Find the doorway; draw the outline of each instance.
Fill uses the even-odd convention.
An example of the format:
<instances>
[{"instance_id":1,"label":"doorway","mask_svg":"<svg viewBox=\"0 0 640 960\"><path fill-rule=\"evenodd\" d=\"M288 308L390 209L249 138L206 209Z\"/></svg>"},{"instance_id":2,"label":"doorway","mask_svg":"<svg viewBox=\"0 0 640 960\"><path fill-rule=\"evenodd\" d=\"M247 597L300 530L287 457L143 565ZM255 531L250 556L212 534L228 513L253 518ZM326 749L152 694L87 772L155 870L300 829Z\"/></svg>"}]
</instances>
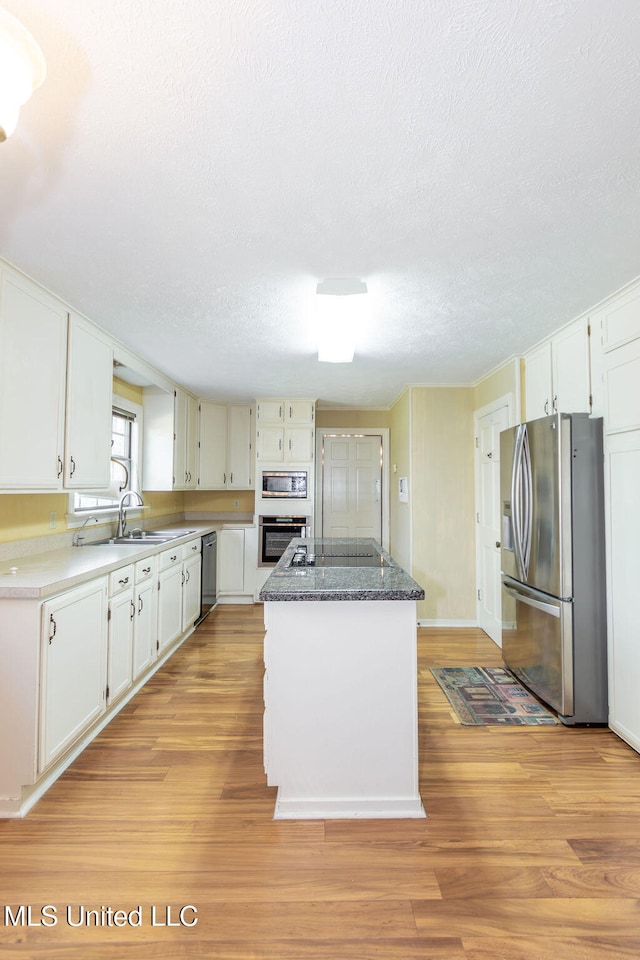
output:
<instances>
[{"instance_id":1,"label":"doorway","mask_svg":"<svg viewBox=\"0 0 640 960\"><path fill-rule=\"evenodd\" d=\"M475 452L476 516L476 569L477 597L476 604L478 625L501 647L502 624L501 605L500 550L501 543L500 504L500 432L513 424L513 398L510 394L475 412L474 417Z\"/></svg>"},{"instance_id":2,"label":"doorway","mask_svg":"<svg viewBox=\"0 0 640 960\"><path fill-rule=\"evenodd\" d=\"M319 494L316 515L317 535L323 537L374 537L388 550L388 489L386 465L387 461L388 429L373 429L367 430L319 430L317 434L317 489Z\"/></svg>"}]
</instances>

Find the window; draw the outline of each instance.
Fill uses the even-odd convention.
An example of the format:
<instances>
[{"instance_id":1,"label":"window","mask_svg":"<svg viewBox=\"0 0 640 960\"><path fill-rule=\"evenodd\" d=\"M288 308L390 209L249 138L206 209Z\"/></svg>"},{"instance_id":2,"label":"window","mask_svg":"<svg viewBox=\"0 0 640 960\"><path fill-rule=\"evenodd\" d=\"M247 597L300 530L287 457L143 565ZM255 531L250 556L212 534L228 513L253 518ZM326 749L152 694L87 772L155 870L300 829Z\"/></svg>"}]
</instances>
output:
<instances>
[{"instance_id":1,"label":"window","mask_svg":"<svg viewBox=\"0 0 640 960\"><path fill-rule=\"evenodd\" d=\"M70 496L70 513L79 517L89 513L112 512L118 508L119 500L123 492L130 489L139 490L140 439L142 407L123 398L114 396L112 415L111 465L110 488L102 494L92 494L76 493Z\"/></svg>"}]
</instances>

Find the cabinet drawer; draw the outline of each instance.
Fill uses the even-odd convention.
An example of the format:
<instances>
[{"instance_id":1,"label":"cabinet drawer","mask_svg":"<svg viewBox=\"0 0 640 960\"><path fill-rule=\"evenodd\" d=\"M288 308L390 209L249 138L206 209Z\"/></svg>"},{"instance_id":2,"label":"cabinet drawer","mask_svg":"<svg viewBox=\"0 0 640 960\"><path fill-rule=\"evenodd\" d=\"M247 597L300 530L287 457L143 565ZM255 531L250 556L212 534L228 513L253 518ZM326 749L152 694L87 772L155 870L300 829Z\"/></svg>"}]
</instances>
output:
<instances>
[{"instance_id":1,"label":"cabinet drawer","mask_svg":"<svg viewBox=\"0 0 640 960\"><path fill-rule=\"evenodd\" d=\"M196 540L192 540L187 543L182 545L182 559L186 560L190 557L201 552L201 539L199 538Z\"/></svg>"},{"instance_id":2,"label":"cabinet drawer","mask_svg":"<svg viewBox=\"0 0 640 960\"><path fill-rule=\"evenodd\" d=\"M110 573L108 586L109 596L114 596L132 587L134 583L134 565L130 564Z\"/></svg>"},{"instance_id":3,"label":"cabinet drawer","mask_svg":"<svg viewBox=\"0 0 640 960\"><path fill-rule=\"evenodd\" d=\"M177 546L169 550L163 551L159 556L159 569L162 570L166 569L174 565L182 562L182 546Z\"/></svg>"},{"instance_id":4,"label":"cabinet drawer","mask_svg":"<svg viewBox=\"0 0 640 960\"><path fill-rule=\"evenodd\" d=\"M136 562L135 567L135 583L138 584L153 577L156 573L157 567L157 558L154 556L145 558Z\"/></svg>"}]
</instances>

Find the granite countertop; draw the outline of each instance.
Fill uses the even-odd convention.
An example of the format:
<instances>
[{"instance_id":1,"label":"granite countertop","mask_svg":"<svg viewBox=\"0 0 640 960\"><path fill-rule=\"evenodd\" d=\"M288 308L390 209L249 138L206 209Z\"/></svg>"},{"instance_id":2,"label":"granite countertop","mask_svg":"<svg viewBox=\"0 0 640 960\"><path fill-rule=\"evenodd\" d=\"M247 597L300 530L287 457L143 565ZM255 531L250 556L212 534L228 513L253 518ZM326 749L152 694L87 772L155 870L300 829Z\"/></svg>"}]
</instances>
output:
<instances>
[{"instance_id":1,"label":"granite countertop","mask_svg":"<svg viewBox=\"0 0 640 960\"><path fill-rule=\"evenodd\" d=\"M163 530L184 531L179 537L163 543L117 544L93 544L89 542L80 547L70 546L55 550L4 560L0 564L0 599L44 598L87 582L146 556L150 556L184 543L193 538L220 528L225 525L185 520L179 523L162 524L160 519L158 524Z\"/></svg>"},{"instance_id":2,"label":"granite countertop","mask_svg":"<svg viewBox=\"0 0 640 960\"><path fill-rule=\"evenodd\" d=\"M264 601L300 601L319 600L323 601L392 600L419 600L425 597L424 591L373 538L345 539L309 539L295 538L290 544L260 591L259 598ZM345 566L325 566L319 561L322 554L353 553L376 553L385 562L372 566L359 566L357 559L352 556L345 559ZM291 567L290 563L297 547L306 546L307 552L315 554L318 565L312 566Z\"/></svg>"}]
</instances>

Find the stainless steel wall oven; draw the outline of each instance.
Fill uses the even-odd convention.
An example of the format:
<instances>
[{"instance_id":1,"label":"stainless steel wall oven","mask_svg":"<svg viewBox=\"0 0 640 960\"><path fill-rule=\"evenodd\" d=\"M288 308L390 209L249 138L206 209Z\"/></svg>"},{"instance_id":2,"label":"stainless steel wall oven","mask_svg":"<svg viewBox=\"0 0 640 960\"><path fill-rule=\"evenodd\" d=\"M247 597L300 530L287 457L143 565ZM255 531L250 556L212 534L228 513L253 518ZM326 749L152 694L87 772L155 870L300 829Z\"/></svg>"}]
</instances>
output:
<instances>
[{"instance_id":1,"label":"stainless steel wall oven","mask_svg":"<svg viewBox=\"0 0 640 960\"><path fill-rule=\"evenodd\" d=\"M259 516L259 556L258 560L259 566L272 566L276 564L293 538L308 536L309 517L303 516Z\"/></svg>"}]
</instances>

